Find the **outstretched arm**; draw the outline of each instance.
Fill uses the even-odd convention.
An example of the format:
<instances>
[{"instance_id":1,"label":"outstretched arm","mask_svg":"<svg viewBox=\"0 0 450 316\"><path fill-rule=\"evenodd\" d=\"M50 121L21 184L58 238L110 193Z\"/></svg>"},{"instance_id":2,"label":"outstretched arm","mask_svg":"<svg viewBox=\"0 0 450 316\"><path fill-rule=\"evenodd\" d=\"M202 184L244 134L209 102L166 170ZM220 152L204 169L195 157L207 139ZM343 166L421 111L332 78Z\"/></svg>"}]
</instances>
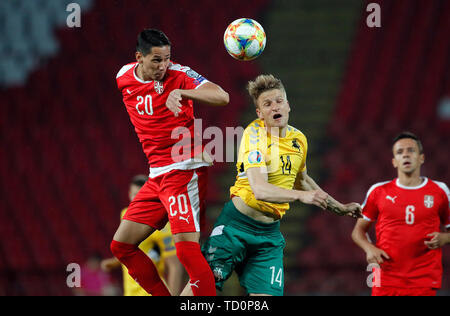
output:
<instances>
[{"instance_id":1,"label":"outstretched arm","mask_svg":"<svg viewBox=\"0 0 450 316\"><path fill-rule=\"evenodd\" d=\"M183 99L188 99L204 103L208 105L215 106L223 106L229 104L229 97L228 93L224 91L221 87L211 82L207 82L202 85L196 89L190 89L186 90L178 89L171 91L166 102L166 106L177 116L180 111L182 106L180 102Z\"/></svg>"},{"instance_id":2,"label":"outstretched arm","mask_svg":"<svg viewBox=\"0 0 450 316\"><path fill-rule=\"evenodd\" d=\"M317 190L294 190L286 189L273 185L268 182L267 172L262 167L256 167L252 168L248 168L246 172L252 191L254 194L256 199L259 200L276 203L289 203L298 200L303 203L315 205L323 209L327 208L326 200L328 196L325 192Z\"/></svg>"},{"instance_id":3,"label":"outstretched arm","mask_svg":"<svg viewBox=\"0 0 450 316\"><path fill-rule=\"evenodd\" d=\"M361 206L357 203L353 203L343 204L339 202L329 195L328 196L326 201L327 205L326 209L340 216L347 215L352 217L357 218L361 217ZM294 187L295 189L308 191L312 190L324 192L316 182L308 175L306 170L297 175L296 181Z\"/></svg>"},{"instance_id":4,"label":"outstretched arm","mask_svg":"<svg viewBox=\"0 0 450 316\"><path fill-rule=\"evenodd\" d=\"M211 82L207 82L202 85L196 89L188 90L180 90L182 98L189 99L203 103L213 106L226 106L229 102L229 97L228 93L223 90L220 86Z\"/></svg>"}]
</instances>

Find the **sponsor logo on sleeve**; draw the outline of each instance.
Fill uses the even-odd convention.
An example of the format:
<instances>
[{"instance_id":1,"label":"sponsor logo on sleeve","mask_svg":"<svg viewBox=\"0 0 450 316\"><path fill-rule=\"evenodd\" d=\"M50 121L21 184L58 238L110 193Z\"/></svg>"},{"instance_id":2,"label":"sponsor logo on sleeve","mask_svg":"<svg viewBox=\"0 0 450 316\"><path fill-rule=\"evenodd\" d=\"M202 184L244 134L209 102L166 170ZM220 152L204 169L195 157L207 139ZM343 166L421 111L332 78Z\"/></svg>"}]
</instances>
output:
<instances>
[{"instance_id":1,"label":"sponsor logo on sleeve","mask_svg":"<svg viewBox=\"0 0 450 316\"><path fill-rule=\"evenodd\" d=\"M186 75L191 78L195 79L199 79L197 78L201 77L197 72L191 69L190 69L186 71Z\"/></svg>"},{"instance_id":2,"label":"sponsor logo on sleeve","mask_svg":"<svg viewBox=\"0 0 450 316\"><path fill-rule=\"evenodd\" d=\"M206 80L204 77L201 76L199 77L198 78L194 80L194 84L197 86L199 85Z\"/></svg>"},{"instance_id":3,"label":"sponsor logo on sleeve","mask_svg":"<svg viewBox=\"0 0 450 316\"><path fill-rule=\"evenodd\" d=\"M254 151L250 153L248 157L248 162L251 164L256 164L261 162L262 160L262 154L258 151Z\"/></svg>"},{"instance_id":4,"label":"sponsor logo on sleeve","mask_svg":"<svg viewBox=\"0 0 450 316\"><path fill-rule=\"evenodd\" d=\"M190 69L186 71L186 75L190 78L195 79L194 82L194 83L197 87L199 85L206 80L206 79L195 71L191 69Z\"/></svg>"}]
</instances>

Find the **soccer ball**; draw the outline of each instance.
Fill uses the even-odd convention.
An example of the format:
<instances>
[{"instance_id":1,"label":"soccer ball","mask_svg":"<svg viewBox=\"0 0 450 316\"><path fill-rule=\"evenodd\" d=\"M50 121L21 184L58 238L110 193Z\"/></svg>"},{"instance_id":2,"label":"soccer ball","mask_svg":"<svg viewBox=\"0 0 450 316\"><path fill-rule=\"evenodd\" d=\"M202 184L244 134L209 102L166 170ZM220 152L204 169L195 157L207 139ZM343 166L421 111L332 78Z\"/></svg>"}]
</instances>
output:
<instances>
[{"instance_id":1,"label":"soccer ball","mask_svg":"<svg viewBox=\"0 0 450 316\"><path fill-rule=\"evenodd\" d=\"M232 22L227 28L224 35L224 42L227 52L234 58L238 60L247 61L257 58L264 51L266 44L266 35L262 26L254 20L249 18L241 18Z\"/></svg>"}]
</instances>

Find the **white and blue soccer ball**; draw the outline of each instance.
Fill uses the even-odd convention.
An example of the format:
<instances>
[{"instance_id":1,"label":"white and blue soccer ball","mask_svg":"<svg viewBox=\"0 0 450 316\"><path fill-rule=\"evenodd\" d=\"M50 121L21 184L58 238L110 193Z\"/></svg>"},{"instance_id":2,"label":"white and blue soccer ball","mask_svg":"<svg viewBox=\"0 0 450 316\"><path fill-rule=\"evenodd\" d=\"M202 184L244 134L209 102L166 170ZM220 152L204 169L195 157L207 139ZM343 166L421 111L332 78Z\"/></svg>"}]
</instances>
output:
<instances>
[{"instance_id":1,"label":"white and blue soccer ball","mask_svg":"<svg viewBox=\"0 0 450 316\"><path fill-rule=\"evenodd\" d=\"M266 44L266 35L262 26L255 20L248 18L241 18L232 22L227 28L224 35L224 42L227 52L234 58L238 60L247 61L252 60L261 55L265 48Z\"/></svg>"}]
</instances>

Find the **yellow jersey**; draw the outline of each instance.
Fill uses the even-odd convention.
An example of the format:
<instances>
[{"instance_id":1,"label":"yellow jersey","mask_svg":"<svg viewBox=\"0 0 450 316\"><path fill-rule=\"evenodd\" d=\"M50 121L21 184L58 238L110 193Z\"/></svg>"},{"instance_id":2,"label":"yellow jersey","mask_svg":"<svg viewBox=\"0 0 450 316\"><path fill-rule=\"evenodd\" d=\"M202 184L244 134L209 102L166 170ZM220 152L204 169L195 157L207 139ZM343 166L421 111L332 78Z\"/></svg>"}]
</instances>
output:
<instances>
[{"instance_id":1,"label":"yellow jersey","mask_svg":"<svg viewBox=\"0 0 450 316\"><path fill-rule=\"evenodd\" d=\"M151 258L155 265L160 276L164 279L165 269L165 258L176 255L176 250L169 222L161 231L156 231L152 234L139 245L140 249ZM122 264L124 291L124 296L150 296L128 273L127 268ZM125 208L121 213L121 219L122 219L127 209Z\"/></svg>"},{"instance_id":2,"label":"yellow jersey","mask_svg":"<svg viewBox=\"0 0 450 316\"><path fill-rule=\"evenodd\" d=\"M289 208L289 203L273 203L256 200L249 183L246 173L248 168L259 167L267 168L268 178L269 183L276 186L287 189L293 189L297 174L306 170L307 140L304 134L294 127L288 126L285 137L277 137L267 132L263 120L257 119L250 124L244 131L239 149L237 168L237 176L235 184L230 189L230 193L231 197L238 196L249 206L264 213L268 213L280 220Z\"/></svg>"}]
</instances>

